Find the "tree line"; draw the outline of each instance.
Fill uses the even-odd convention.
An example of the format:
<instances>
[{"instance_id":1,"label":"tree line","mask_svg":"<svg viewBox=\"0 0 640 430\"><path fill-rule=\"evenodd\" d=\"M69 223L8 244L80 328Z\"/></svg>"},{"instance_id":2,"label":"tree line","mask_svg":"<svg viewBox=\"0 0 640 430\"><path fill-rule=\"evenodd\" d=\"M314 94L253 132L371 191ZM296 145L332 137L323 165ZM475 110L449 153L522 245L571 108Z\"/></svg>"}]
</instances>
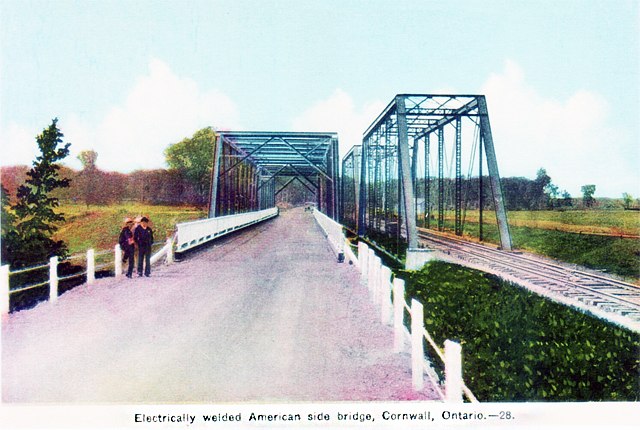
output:
<instances>
[{"instance_id":1,"label":"tree line","mask_svg":"<svg viewBox=\"0 0 640 430\"><path fill-rule=\"evenodd\" d=\"M108 172L96 167L99 155L96 151L83 151L78 155L83 167L80 171L60 165L58 171L60 177L68 180L69 186L55 189L51 194L62 202L91 205L104 205L134 201L147 204L183 205L204 206L208 203L210 187L210 177L213 155L213 130L209 128L198 131L193 137L169 146L165 152L169 169L137 170L130 173ZM14 200L20 186L28 179L29 166L2 167L2 184L9 196Z\"/></svg>"},{"instance_id":2,"label":"tree line","mask_svg":"<svg viewBox=\"0 0 640 430\"><path fill-rule=\"evenodd\" d=\"M64 243L54 242L51 238L56 229L55 225L64 221L64 217L54 211L60 202L93 205L106 205L133 201L148 204L185 205L205 206L209 199L215 133L211 127L199 130L192 136L168 146L164 153L169 169L140 170L129 173L107 172L97 168L98 153L94 151L82 151L78 157L83 166L81 171L62 166L59 162L68 156L70 143L63 144L63 135L57 127L57 118L36 139L40 151L31 168L24 166L2 167L2 258L5 262L11 253L15 262L39 261L54 255L64 257L67 251ZM567 191L560 191L544 169L540 169L533 180L520 177L502 178L502 188L508 210L527 210L560 209L577 206L587 208L597 206L594 196L597 186L589 184L582 187L582 200L572 198ZM471 209L477 208L480 200L480 178L463 179L462 185L464 206ZM452 208L455 204L455 181L447 177L443 182L445 208ZM293 200L309 200L310 196L297 185L283 195ZM429 198L433 205L438 199L438 181L432 177L429 183ZM485 207L490 208L492 203L489 181L485 178L482 188ZM425 199L426 181L422 178L416 182L416 197ZM633 208L633 197L625 192L622 200L625 208Z\"/></svg>"}]
</instances>

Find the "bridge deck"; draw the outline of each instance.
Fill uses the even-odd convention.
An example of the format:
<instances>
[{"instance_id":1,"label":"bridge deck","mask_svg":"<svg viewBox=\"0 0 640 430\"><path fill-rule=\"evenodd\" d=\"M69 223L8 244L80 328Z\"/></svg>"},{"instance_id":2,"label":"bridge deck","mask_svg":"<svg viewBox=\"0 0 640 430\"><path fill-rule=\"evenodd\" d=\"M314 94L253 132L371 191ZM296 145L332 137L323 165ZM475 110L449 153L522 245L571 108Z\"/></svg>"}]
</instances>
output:
<instances>
[{"instance_id":1,"label":"bridge deck","mask_svg":"<svg viewBox=\"0 0 640 430\"><path fill-rule=\"evenodd\" d=\"M4 402L110 402L199 403L257 401L312 401L436 399L431 387L418 394L412 391L409 356L392 353L392 329L381 324L354 267L337 263L311 214L300 210L290 210L275 219L225 239L213 247L197 252L178 264L156 268L151 278L100 280L91 287L81 286L63 295L57 304L45 303L33 309L9 315L2 324L2 394Z\"/></svg>"}]
</instances>

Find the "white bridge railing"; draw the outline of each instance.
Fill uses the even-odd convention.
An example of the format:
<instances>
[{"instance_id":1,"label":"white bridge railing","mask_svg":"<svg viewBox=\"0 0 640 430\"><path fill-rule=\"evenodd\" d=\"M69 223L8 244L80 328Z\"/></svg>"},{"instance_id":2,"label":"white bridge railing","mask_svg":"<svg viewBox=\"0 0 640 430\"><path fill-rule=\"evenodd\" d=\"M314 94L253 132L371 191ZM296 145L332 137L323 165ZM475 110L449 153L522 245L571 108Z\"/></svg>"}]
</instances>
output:
<instances>
[{"instance_id":1,"label":"white bridge railing","mask_svg":"<svg viewBox=\"0 0 640 430\"><path fill-rule=\"evenodd\" d=\"M314 215L336 253L343 252L346 260L352 262L361 273L361 280L368 287L372 300L380 310L380 317L383 324L394 326L394 351L403 352L406 345L410 345L412 368L412 386L417 391L424 389L424 378L426 374L433 384L440 397L448 402L462 402L465 395L472 404L479 402L466 386L462 377L462 349L458 343L448 340L444 341L444 349L438 346L424 327L424 315L423 304L412 298L410 307L405 300L405 289L404 280L393 277L392 270L382 264L380 257L376 256L375 251L362 241L358 242L358 256L353 253L349 243L346 239L341 225L318 211L314 211ZM445 372L444 383L441 388L439 378L424 353L425 340L429 343L439 359L444 363ZM410 315L410 331L405 326L404 321L405 311Z\"/></svg>"},{"instance_id":2,"label":"white bridge railing","mask_svg":"<svg viewBox=\"0 0 640 430\"><path fill-rule=\"evenodd\" d=\"M176 236L176 252L182 252L195 247L232 232L260 222L278 215L278 208L274 207L264 210L244 213L200 220L176 224L177 231Z\"/></svg>"},{"instance_id":3,"label":"white bridge railing","mask_svg":"<svg viewBox=\"0 0 640 430\"><path fill-rule=\"evenodd\" d=\"M343 230L343 226L327 216L318 210L314 210L313 213L316 220L324 233L339 261L346 260L358 265L358 260L350 245L349 241L347 241Z\"/></svg>"},{"instance_id":4,"label":"white bridge railing","mask_svg":"<svg viewBox=\"0 0 640 430\"><path fill-rule=\"evenodd\" d=\"M58 276L58 257L52 257L48 263L22 269L11 271L9 265L0 266L0 314L7 314L10 310L10 295L33 289L49 287L48 299L52 302L57 302L59 293L59 282L69 279L86 275L86 285L92 285L95 281L95 272L113 266L116 278L122 276L123 272L122 261L122 253L120 246L116 244L113 251L102 251L97 253L91 248L86 253L86 271L63 277ZM194 247L229 233L278 215L278 207L265 210L177 224L177 231L175 235L167 239L163 247L152 255L150 260L152 265L162 261L170 265L174 260L174 250L180 252ZM10 276L37 270L45 270L48 268L48 278L36 284L10 288ZM96 256L102 256L112 253L114 260L96 266ZM85 254L71 256L70 260L80 258L85 259Z\"/></svg>"}]
</instances>

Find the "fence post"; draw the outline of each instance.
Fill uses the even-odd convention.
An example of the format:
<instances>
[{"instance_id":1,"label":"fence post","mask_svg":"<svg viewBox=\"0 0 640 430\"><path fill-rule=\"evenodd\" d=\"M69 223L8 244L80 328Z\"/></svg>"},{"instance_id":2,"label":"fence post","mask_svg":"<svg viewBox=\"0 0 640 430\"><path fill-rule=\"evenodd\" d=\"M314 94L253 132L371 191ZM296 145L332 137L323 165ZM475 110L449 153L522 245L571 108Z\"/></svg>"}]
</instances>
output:
<instances>
[{"instance_id":1,"label":"fence post","mask_svg":"<svg viewBox=\"0 0 640 430\"><path fill-rule=\"evenodd\" d=\"M405 288L403 279L395 278L393 282L393 309L394 331L394 352L401 352L404 348L404 334L403 332L404 322Z\"/></svg>"},{"instance_id":2,"label":"fence post","mask_svg":"<svg viewBox=\"0 0 640 430\"><path fill-rule=\"evenodd\" d=\"M460 344L446 339L444 343L445 351L445 393L447 402L463 402L463 397L462 363L462 349Z\"/></svg>"},{"instance_id":3,"label":"fence post","mask_svg":"<svg viewBox=\"0 0 640 430\"><path fill-rule=\"evenodd\" d=\"M391 323L391 277L392 271L386 266L382 265L380 275L380 301L379 301L381 308L381 320L383 324L388 325Z\"/></svg>"},{"instance_id":4,"label":"fence post","mask_svg":"<svg viewBox=\"0 0 640 430\"><path fill-rule=\"evenodd\" d=\"M350 257L355 255L352 248L351 243L343 234L344 239L343 243L343 247L345 254L345 260L348 263L352 262L351 263L357 266L358 264L357 257L355 261Z\"/></svg>"},{"instance_id":5,"label":"fence post","mask_svg":"<svg viewBox=\"0 0 640 430\"><path fill-rule=\"evenodd\" d=\"M50 258L49 271L50 278L49 281L50 287L50 291L49 300L53 303L57 302L58 298L58 276L57 272L58 258L59 257L55 256Z\"/></svg>"},{"instance_id":6,"label":"fence post","mask_svg":"<svg viewBox=\"0 0 640 430\"><path fill-rule=\"evenodd\" d=\"M119 244L116 244L114 249L115 277L118 278L122 276L122 252L121 248Z\"/></svg>"},{"instance_id":7,"label":"fence post","mask_svg":"<svg viewBox=\"0 0 640 430\"><path fill-rule=\"evenodd\" d=\"M4 315L9 313L10 307L10 297L9 293L10 289L9 279L10 267L9 265L2 265L0 268L0 314Z\"/></svg>"},{"instance_id":8,"label":"fence post","mask_svg":"<svg viewBox=\"0 0 640 430\"><path fill-rule=\"evenodd\" d=\"M367 258L368 265L367 278L367 286L371 295L373 294L374 280L374 274L375 266L374 262L375 254L373 249L369 248Z\"/></svg>"},{"instance_id":9,"label":"fence post","mask_svg":"<svg viewBox=\"0 0 640 430\"><path fill-rule=\"evenodd\" d=\"M366 282L368 273L368 247L366 243L359 241L358 244L358 257L360 266L361 274L361 278L362 282Z\"/></svg>"},{"instance_id":10,"label":"fence post","mask_svg":"<svg viewBox=\"0 0 640 430\"><path fill-rule=\"evenodd\" d=\"M379 302L380 290L379 292L380 286L380 274L382 265L380 257L375 256L373 259L373 270L371 278L372 278L372 285L373 299L374 303L378 304Z\"/></svg>"},{"instance_id":11,"label":"fence post","mask_svg":"<svg viewBox=\"0 0 640 430\"><path fill-rule=\"evenodd\" d=\"M412 378L413 388L417 391L423 390L424 384L424 322L423 324L424 314L423 305L415 299L412 299L411 306L411 337L412 351L411 355L412 359Z\"/></svg>"},{"instance_id":12,"label":"fence post","mask_svg":"<svg viewBox=\"0 0 640 430\"><path fill-rule=\"evenodd\" d=\"M87 249L87 285L92 285L95 281L95 254L93 249L89 249L88 251Z\"/></svg>"},{"instance_id":13,"label":"fence post","mask_svg":"<svg viewBox=\"0 0 640 430\"><path fill-rule=\"evenodd\" d=\"M170 236L166 241L167 252L166 261L167 264L172 264L174 261L173 244L173 240Z\"/></svg>"}]
</instances>

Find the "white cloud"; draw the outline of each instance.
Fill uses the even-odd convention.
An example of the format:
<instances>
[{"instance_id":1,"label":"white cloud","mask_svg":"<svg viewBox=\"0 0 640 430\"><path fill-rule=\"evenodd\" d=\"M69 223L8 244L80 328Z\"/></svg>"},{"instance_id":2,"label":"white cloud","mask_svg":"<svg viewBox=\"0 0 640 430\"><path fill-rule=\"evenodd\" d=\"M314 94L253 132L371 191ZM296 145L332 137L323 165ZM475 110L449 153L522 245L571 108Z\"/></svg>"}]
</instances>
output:
<instances>
[{"instance_id":1,"label":"white cloud","mask_svg":"<svg viewBox=\"0 0 640 430\"><path fill-rule=\"evenodd\" d=\"M351 147L362 143L362 136L367 127L373 122L386 105L381 101L377 100L365 104L359 108L356 107L351 96L341 89L336 89L328 98L317 102L292 121L292 127L294 131L323 132L337 132L340 145L340 160Z\"/></svg>"},{"instance_id":2,"label":"white cloud","mask_svg":"<svg viewBox=\"0 0 640 430\"><path fill-rule=\"evenodd\" d=\"M557 185L562 189L567 189L573 196L579 196L581 184L597 184L597 195L617 197L625 190L637 195L640 186L637 172L638 150L625 132L610 126L610 104L601 95L587 90L579 90L565 100L558 100L544 97L526 82L525 75L521 67L513 61L507 61L503 71L491 75L480 90L486 96L501 176L534 176L538 168L544 167Z\"/></svg>"},{"instance_id":3,"label":"white cloud","mask_svg":"<svg viewBox=\"0 0 640 430\"><path fill-rule=\"evenodd\" d=\"M3 146L0 152L1 156L1 164L6 166L13 165L30 165L32 161L39 152L36 141L36 136L41 130L36 132L32 131L27 128L13 122L10 122L7 127L0 130L0 144Z\"/></svg>"},{"instance_id":4,"label":"white cloud","mask_svg":"<svg viewBox=\"0 0 640 430\"><path fill-rule=\"evenodd\" d=\"M65 134L65 139L72 143L72 153L67 164L80 168L79 163L76 158L80 150L91 149L98 151L97 165L102 169L126 172L137 169L161 168L165 166L164 150L169 144L177 142L191 135L199 129L208 126L231 128L238 128L238 117L235 105L227 96L216 90L202 91L194 80L177 76L165 63L157 59L150 62L148 73L137 80L123 103L110 109L100 121L94 125L74 115L61 119L59 125Z\"/></svg>"}]
</instances>

